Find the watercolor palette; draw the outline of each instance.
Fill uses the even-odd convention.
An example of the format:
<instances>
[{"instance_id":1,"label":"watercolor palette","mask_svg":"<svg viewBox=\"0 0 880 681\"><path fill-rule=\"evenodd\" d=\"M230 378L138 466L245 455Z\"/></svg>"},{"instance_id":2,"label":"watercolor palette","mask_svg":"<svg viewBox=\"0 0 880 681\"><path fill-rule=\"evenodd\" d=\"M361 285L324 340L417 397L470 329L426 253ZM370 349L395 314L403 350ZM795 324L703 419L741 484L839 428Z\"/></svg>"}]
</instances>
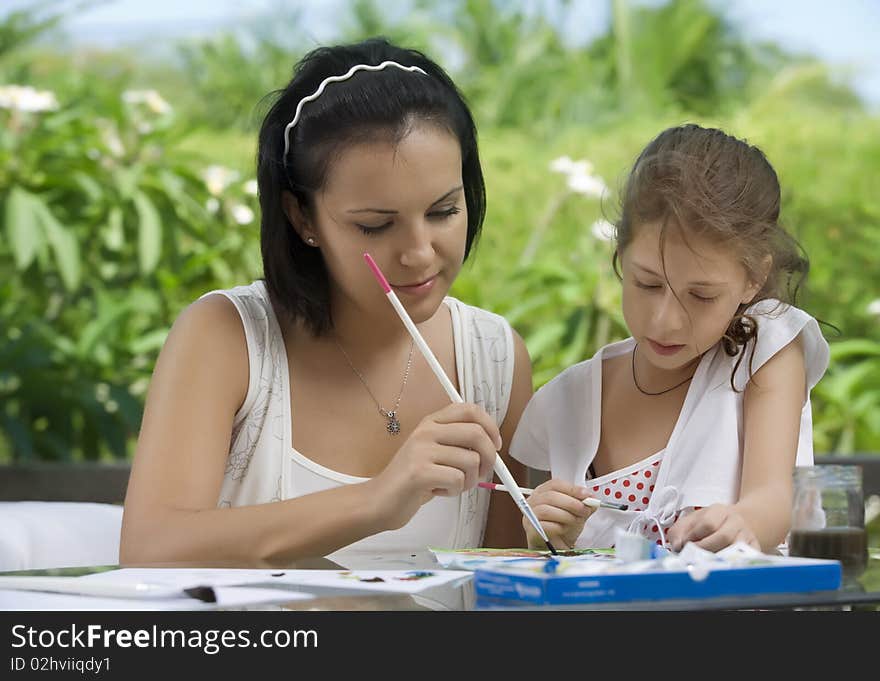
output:
<instances>
[{"instance_id":1,"label":"watercolor palette","mask_svg":"<svg viewBox=\"0 0 880 681\"><path fill-rule=\"evenodd\" d=\"M841 567L839 561L765 556L761 558L732 563L721 560L695 565L683 565L679 559L662 559L629 563L587 563L571 558L549 560L523 559L516 563L480 567L474 573L474 583L479 606L486 607L495 604L569 604L711 598L715 597L834 590L841 586Z\"/></svg>"},{"instance_id":2,"label":"watercolor palette","mask_svg":"<svg viewBox=\"0 0 880 681\"><path fill-rule=\"evenodd\" d=\"M521 549L477 548L461 549L457 550L429 547L436 561L444 568L472 570L489 567L550 558L551 554L546 550ZM603 562L614 561L615 553L613 549L575 549L558 552L557 557L561 557L578 562Z\"/></svg>"}]
</instances>

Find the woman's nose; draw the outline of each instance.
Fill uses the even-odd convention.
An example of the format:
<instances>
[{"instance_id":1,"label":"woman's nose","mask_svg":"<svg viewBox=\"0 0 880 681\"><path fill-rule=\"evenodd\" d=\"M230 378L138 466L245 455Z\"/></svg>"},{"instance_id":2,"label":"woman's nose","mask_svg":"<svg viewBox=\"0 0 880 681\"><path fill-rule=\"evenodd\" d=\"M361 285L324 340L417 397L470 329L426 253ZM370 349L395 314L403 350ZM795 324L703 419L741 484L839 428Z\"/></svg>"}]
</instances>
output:
<instances>
[{"instance_id":1,"label":"woman's nose","mask_svg":"<svg viewBox=\"0 0 880 681\"><path fill-rule=\"evenodd\" d=\"M402 236L403 241L400 246L400 263L409 268L418 269L430 264L434 256L434 249L429 226L422 221L406 230Z\"/></svg>"}]
</instances>

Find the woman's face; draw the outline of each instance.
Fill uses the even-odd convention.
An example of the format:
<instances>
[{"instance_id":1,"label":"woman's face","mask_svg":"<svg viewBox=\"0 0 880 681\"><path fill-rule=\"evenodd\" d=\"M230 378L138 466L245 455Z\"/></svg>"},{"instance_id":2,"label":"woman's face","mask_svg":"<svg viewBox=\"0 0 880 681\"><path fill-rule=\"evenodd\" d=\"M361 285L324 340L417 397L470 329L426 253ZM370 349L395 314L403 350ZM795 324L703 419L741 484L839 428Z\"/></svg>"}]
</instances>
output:
<instances>
[{"instance_id":1,"label":"woman's face","mask_svg":"<svg viewBox=\"0 0 880 681\"><path fill-rule=\"evenodd\" d=\"M761 287L751 281L744 266L731 251L721 248L706 237L690 234L685 237L676 225L666 228L661 261L660 227L659 223L645 223L635 227L634 237L621 255L623 283L623 313L628 328L649 362L660 369L673 370L686 366L720 340L737 311L739 304L748 304Z\"/></svg>"},{"instance_id":2,"label":"woman's face","mask_svg":"<svg viewBox=\"0 0 880 681\"><path fill-rule=\"evenodd\" d=\"M414 126L398 144L382 141L359 143L347 148L331 162L324 187L315 196L314 216L296 229L306 243L311 236L321 251L328 270L334 314L343 306L352 306L369 318L394 313L364 260L364 252L372 256L414 321L418 324L434 315L463 264L467 232L467 212L463 186L460 144L453 134L439 127L423 124Z\"/></svg>"}]
</instances>

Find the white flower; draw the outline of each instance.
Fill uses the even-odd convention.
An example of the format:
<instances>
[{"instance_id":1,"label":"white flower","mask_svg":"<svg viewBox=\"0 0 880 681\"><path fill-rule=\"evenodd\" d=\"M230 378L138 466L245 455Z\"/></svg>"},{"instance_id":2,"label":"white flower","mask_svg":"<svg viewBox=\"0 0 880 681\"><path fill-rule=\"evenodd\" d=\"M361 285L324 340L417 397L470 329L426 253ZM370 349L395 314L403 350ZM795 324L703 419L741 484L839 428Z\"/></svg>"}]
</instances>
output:
<instances>
[{"instance_id":1,"label":"white flower","mask_svg":"<svg viewBox=\"0 0 880 681\"><path fill-rule=\"evenodd\" d=\"M0 87L0 108L12 109L29 112L37 112L55 110L59 107L55 94L50 91L39 91L29 86L7 85Z\"/></svg>"},{"instance_id":2,"label":"white flower","mask_svg":"<svg viewBox=\"0 0 880 681\"><path fill-rule=\"evenodd\" d=\"M110 386L102 381L95 386L95 395L96 399L100 402L105 402L109 399L110 395Z\"/></svg>"},{"instance_id":3,"label":"white flower","mask_svg":"<svg viewBox=\"0 0 880 681\"><path fill-rule=\"evenodd\" d=\"M220 195L229 185L237 180L239 176L237 172L229 168L218 165L211 165L204 170L202 175L209 192L215 196Z\"/></svg>"},{"instance_id":4,"label":"white flower","mask_svg":"<svg viewBox=\"0 0 880 681\"><path fill-rule=\"evenodd\" d=\"M149 380L142 377L130 385L129 390L130 394L137 396L143 395L146 393L149 386Z\"/></svg>"},{"instance_id":5,"label":"white flower","mask_svg":"<svg viewBox=\"0 0 880 681\"><path fill-rule=\"evenodd\" d=\"M866 525L874 521L875 518L880 517L880 496L876 495L872 495L865 501L865 514L864 521Z\"/></svg>"},{"instance_id":6,"label":"white flower","mask_svg":"<svg viewBox=\"0 0 880 681\"><path fill-rule=\"evenodd\" d=\"M99 130L102 141L109 152L116 157L122 157L125 153L125 148L117 129L115 123L107 119L99 118L95 122Z\"/></svg>"},{"instance_id":7,"label":"white flower","mask_svg":"<svg viewBox=\"0 0 880 681\"><path fill-rule=\"evenodd\" d=\"M247 194L253 196L257 196L258 192L258 184L256 179L252 179L247 181L243 185L243 191Z\"/></svg>"},{"instance_id":8,"label":"white flower","mask_svg":"<svg viewBox=\"0 0 880 681\"><path fill-rule=\"evenodd\" d=\"M254 219L254 213L250 208L242 204L235 204L231 210L233 218L238 224L243 225L250 224Z\"/></svg>"},{"instance_id":9,"label":"white flower","mask_svg":"<svg viewBox=\"0 0 880 681\"><path fill-rule=\"evenodd\" d=\"M568 188L573 192L597 198L601 198L608 189L601 177L593 175L593 164L587 160L573 160L567 156L562 156L552 161L549 166L552 171L566 175Z\"/></svg>"},{"instance_id":10,"label":"white flower","mask_svg":"<svg viewBox=\"0 0 880 681\"><path fill-rule=\"evenodd\" d=\"M152 90L128 90L122 93L122 98L126 103L135 104L145 104L154 114L161 115L171 112L171 106L161 96L157 91Z\"/></svg>"},{"instance_id":11,"label":"white flower","mask_svg":"<svg viewBox=\"0 0 880 681\"><path fill-rule=\"evenodd\" d=\"M574 192L593 197L600 198L607 190L605 183L600 177L587 174L572 174L568 176L567 186Z\"/></svg>"},{"instance_id":12,"label":"white flower","mask_svg":"<svg viewBox=\"0 0 880 681\"><path fill-rule=\"evenodd\" d=\"M593 170L593 164L586 160L579 160L571 162L569 173L568 171L569 176L584 175L591 175Z\"/></svg>"},{"instance_id":13,"label":"white flower","mask_svg":"<svg viewBox=\"0 0 880 681\"><path fill-rule=\"evenodd\" d=\"M582 159L575 161L566 155L553 160L549 166L551 171L561 173L567 175L590 175L593 170L593 164L587 160Z\"/></svg>"},{"instance_id":14,"label":"white flower","mask_svg":"<svg viewBox=\"0 0 880 681\"><path fill-rule=\"evenodd\" d=\"M218 199L214 197L210 197L206 202L205 207L207 211L211 213L215 213L219 210L220 204Z\"/></svg>"},{"instance_id":15,"label":"white flower","mask_svg":"<svg viewBox=\"0 0 880 681\"><path fill-rule=\"evenodd\" d=\"M566 174L570 174L572 167L574 163L570 157L565 156L552 160L549 166L551 171Z\"/></svg>"},{"instance_id":16,"label":"white flower","mask_svg":"<svg viewBox=\"0 0 880 681\"><path fill-rule=\"evenodd\" d=\"M867 305L867 311L868 313L873 315L880 316L880 299L876 299Z\"/></svg>"},{"instance_id":17,"label":"white flower","mask_svg":"<svg viewBox=\"0 0 880 681\"><path fill-rule=\"evenodd\" d=\"M615 228L613 224L603 219L599 219L592 224L591 231L595 238L601 241L608 242L613 241L615 233Z\"/></svg>"}]
</instances>

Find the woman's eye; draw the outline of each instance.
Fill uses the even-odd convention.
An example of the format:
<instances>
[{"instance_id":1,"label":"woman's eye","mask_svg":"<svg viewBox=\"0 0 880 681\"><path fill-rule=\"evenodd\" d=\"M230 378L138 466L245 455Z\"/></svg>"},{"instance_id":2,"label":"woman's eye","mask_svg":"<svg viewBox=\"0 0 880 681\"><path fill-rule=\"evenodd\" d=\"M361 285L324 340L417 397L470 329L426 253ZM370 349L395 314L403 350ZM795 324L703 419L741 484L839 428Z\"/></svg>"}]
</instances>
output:
<instances>
[{"instance_id":1,"label":"woman's eye","mask_svg":"<svg viewBox=\"0 0 880 681\"><path fill-rule=\"evenodd\" d=\"M696 293L690 293L694 298L700 302L710 303L716 300L719 296L713 296L709 297L700 295Z\"/></svg>"},{"instance_id":2,"label":"woman's eye","mask_svg":"<svg viewBox=\"0 0 880 681\"><path fill-rule=\"evenodd\" d=\"M442 219L448 218L461 212L461 208L457 206L453 206L447 209L439 211L435 211L428 214L430 217Z\"/></svg>"},{"instance_id":3,"label":"woman's eye","mask_svg":"<svg viewBox=\"0 0 880 681\"><path fill-rule=\"evenodd\" d=\"M357 223L357 226L365 235L372 236L382 232L386 229L391 226L392 222L389 221L380 225L366 225Z\"/></svg>"}]
</instances>

